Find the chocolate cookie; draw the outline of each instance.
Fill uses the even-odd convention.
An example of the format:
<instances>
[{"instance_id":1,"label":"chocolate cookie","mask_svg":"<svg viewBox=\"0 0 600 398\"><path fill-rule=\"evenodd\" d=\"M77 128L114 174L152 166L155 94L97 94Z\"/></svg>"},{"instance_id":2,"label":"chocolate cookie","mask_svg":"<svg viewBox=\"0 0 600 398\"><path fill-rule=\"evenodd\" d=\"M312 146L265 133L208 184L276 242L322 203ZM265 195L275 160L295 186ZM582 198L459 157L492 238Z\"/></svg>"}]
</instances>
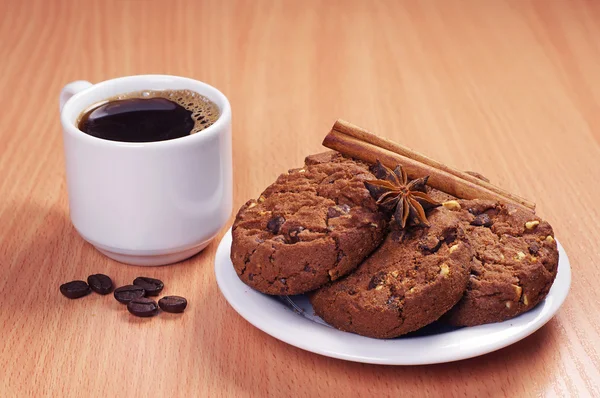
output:
<instances>
[{"instance_id":1,"label":"chocolate cookie","mask_svg":"<svg viewBox=\"0 0 600 398\"><path fill-rule=\"evenodd\" d=\"M442 207L430 211L428 218L431 227L413 227L402 231L393 228L383 244L351 274L312 293L310 297L315 313L331 325L341 330L377 338L393 338L418 329L438 319L461 299L468 282L472 256L472 252L459 221L454 213Z\"/></svg>"},{"instance_id":2,"label":"chocolate cookie","mask_svg":"<svg viewBox=\"0 0 600 398\"><path fill-rule=\"evenodd\" d=\"M277 295L281 294L290 295L304 293L317 288L350 272L382 242L386 231L387 217L382 213L364 185L364 181L375 179L365 164L345 158L334 151L307 157L303 168L291 170L282 175L255 200L251 200L242 206L238 213L232 229L233 241L231 251L231 259L238 275L244 283L263 293Z\"/></svg>"},{"instance_id":3,"label":"chocolate cookie","mask_svg":"<svg viewBox=\"0 0 600 398\"><path fill-rule=\"evenodd\" d=\"M484 200L460 200L445 203L448 207L452 208L462 223L475 255L469 283L463 298L444 318L448 323L459 326L471 326L502 321L516 316L531 309L545 298L556 276L558 264L558 252L552 228L547 222L542 220L533 213L516 207Z\"/></svg>"}]
</instances>

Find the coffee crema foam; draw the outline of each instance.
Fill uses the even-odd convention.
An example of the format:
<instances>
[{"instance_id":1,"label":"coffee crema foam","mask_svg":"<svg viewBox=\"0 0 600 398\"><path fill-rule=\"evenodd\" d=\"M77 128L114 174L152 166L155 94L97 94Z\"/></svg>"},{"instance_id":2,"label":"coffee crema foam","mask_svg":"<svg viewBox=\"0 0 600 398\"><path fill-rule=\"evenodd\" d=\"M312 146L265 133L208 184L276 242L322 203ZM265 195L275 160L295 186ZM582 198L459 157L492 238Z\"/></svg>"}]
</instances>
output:
<instances>
[{"instance_id":1,"label":"coffee crema foam","mask_svg":"<svg viewBox=\"0 0 600 398\"><path fill-rule=\"evenodd\" d=\"M207 128L216 122L220 115L220 111L216 105L206 97L194 91L185 89L181 90L166 89L164 90L145 90L127 93L111 97L99 103L94 104L89 109L96 108L103 104L118 100L137 99L163 98L176 103L192 113L191 116L195 123L193 128L190 132L190 135L201 131ZM77 123L79 126L82 116L86 114L87 110L81 114Z\"/></svg>"}]
</instances>

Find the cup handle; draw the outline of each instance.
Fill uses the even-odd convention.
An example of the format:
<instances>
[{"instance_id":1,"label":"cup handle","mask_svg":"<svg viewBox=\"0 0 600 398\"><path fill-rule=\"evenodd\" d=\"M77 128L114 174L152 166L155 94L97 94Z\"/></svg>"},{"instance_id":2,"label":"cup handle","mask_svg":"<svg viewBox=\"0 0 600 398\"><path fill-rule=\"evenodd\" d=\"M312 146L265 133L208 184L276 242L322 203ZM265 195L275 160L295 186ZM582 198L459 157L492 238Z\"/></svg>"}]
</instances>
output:
<instances>
[{"instance_id":1,"label":"cup handle","mask_svg":"<svg viewBox=\"0 0 600 398\"><path fill-rule=\"evenodd\" d=\"M92 86L91 82L80 80L76 81L67 84L61 91L59 99L60 107L61 112L64 105L71 97L79 92L84 90Z\"/></svg>"}]
</instances>

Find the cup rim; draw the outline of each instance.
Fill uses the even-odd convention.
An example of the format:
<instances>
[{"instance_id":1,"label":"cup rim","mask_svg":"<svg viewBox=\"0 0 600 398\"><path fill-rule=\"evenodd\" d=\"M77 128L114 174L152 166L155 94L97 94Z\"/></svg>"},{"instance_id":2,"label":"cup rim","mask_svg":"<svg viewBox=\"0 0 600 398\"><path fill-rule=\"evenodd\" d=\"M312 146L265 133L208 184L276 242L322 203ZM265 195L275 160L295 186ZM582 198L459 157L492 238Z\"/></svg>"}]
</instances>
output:
<instances>
[{"instance_id":1,"label":"cup rim","mask_svg":"<svg viewBox=\"0 0 600 398\"><path fill-rule=\"evenodd\" d=\"M123 147L123 148L174 147L189 145L197 142L209 140L220 133L227 125L231 119L231 109L229 101L225 95L219 90L213 86L201 81L185 77L173 75L151 74L133 75L115 78L99 82L77 93L67 100L62 109L60 115L61 122L65 130L71 135L77 138L82 139L94 144ZM221 113L218 119L212 125L197 133L182 137L163 141L135 142L116 141L104 139L87 134L79 129L74 122L68 119L66 115L74 112L71 108L75 107L77 103L94 91L99 90L106 86L116 85L121 84L127 81L147 81L166 80L164 79L181 81L195 85L202 86L213 93L209 95L201 94L213 101L222 103L222 107L219 106ZM78 114L86 110L82 107L82 109L78 110Z\"/></svg>"}]
</instances>

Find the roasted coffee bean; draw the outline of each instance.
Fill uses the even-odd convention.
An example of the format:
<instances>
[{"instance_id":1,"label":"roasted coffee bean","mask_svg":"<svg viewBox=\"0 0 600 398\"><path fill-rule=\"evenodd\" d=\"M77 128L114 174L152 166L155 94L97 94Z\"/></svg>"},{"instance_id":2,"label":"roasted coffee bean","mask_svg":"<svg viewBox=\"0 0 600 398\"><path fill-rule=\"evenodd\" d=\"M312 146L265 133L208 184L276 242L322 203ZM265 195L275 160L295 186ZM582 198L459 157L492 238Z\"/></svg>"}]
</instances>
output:
<instances>
[{"instance_id":1,"label":"roasted coffee bean","mask_svg":"<svg viewBox=\"0 0 600 398\"><path fill-rule=\"evenodd\" d=\"M475 217L475 218L471 223L471 225L476 226L492 227L493 223L488 214L484 213L483 213L479 215Z\"/></svg>"},{"instance_id":2,"label":"roasted coffee bean","mask_svg":"<svg viewBox=\"0 0 600 398\"><path fill-rule=\"evenodd\" d=\"M87 282L92 290L98 293L103 295L107 294L111 292L113 288L113 284L111 278L106 275L102 274L94 274L87 277Z\"/></svg>"},{"instance_id":3,"label":"roasted coffee bean","mask_svg":"<svg viewBox=\"0 0 600 398\"><path fill-rule=\"evenodd\" d=\"M180 313L184 311L187 306L187 301L184 297L176 296L165 296L158 301L158 304L163 311L173 313Z\"/></svg>"},{"instance_id":4,"label":"roasted coffee bean","mask_svg":"<svg viewBox=\"0 0 600 398\"><path fill-rule=\"evenodd\" d=\"M141 317L150 317L156 315L158 312L158 305L154 300L147 298L136 298L132 300L127 304L127 308L130 313L136 316Z\"/></svg>"},{"instance_id":5,"label":"roasted coffee bean","mask_svg":"<svg viewBox=\"0 0 600 398\"><path fill-rule=\"evenodd\" d=\"M118 288L114 290L114 296L116 300L124 304L126 304L135 299L141 298L145 296L146 292L142 287L134 285L127 285Z\"/></svg>"},{"instance_id":6,"label":"roasted coffee bean","mask_svg":"<svg viewBox=\"0 0 600 398\"><path fill-rule=\"evenodd\" d=\"M60 285L60 292L68 298L73 299L79 298L85 296L91 292L90 288L86 282L79 280L76 280Z\"/></svg>"},{"instance_id":7,"label":"roasted coffee bean","mask_svg":"<svg viewBox=\"0 0 600 398\"><path fill-rule=\"evenodd\" d=\"M163 290L164 286L163 282L160 280L148 277L137 277L133 282L134 285L142 287L145 291L147 296L156 296Z\"/></svg>"},{"instance_id":8,"label":"roasted coffee bean","mask_svg":"<svg viewBox=\"0 0 600 398\"><path fill-rule=\"evenodd\" d=\"M281 227L285 222L285 218L281 216L277 216L270 219L267 224L267 229L272 233L276 235L278 234Z\"/></svg>"},{"instance_id":9,"label":"roasted coffee bean","mask_svg":"<svg viewBox=\"0 0 600 398\"><path fill-rule=\"evenodd\" d=\"M299 235L304 229L303 227L299 226L300 227L295 227L290 229L288 234L289 236L289 241L292 243L296 243L300 241L300 239Z\"/></svg>"}]
</instances>

